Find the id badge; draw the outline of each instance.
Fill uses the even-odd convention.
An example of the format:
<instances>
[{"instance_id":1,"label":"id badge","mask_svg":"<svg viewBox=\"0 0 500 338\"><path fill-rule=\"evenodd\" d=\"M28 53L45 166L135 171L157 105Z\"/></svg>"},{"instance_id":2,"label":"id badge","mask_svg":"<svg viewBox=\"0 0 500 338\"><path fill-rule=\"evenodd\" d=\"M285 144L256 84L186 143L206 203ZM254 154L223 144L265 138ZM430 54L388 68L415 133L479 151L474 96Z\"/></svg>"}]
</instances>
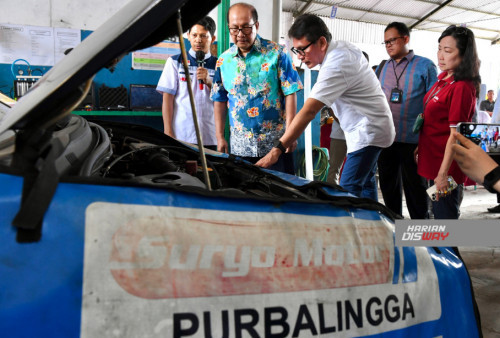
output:
<instances>
[{"instance_id":1,"label":"id badge","mask_svg":"<svg viewBox=\"0 0 500 338\"><path fill-rule=\"evenodd\" d=\"M401 90L397 88L393 88L391 92L390 101L390 102L395 103L401 103L402 101L402 94L403 96L402 90Z\"/></svg>"}]
</instances>

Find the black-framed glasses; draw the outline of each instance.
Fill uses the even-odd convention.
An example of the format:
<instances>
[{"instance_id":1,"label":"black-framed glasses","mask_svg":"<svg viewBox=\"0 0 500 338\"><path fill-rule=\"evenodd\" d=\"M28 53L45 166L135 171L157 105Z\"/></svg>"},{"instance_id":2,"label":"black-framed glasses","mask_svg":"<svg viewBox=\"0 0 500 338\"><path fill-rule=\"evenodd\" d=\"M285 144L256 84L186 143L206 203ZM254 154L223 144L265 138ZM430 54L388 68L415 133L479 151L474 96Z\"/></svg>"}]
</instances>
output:
<instances>
[{"instance_id":1,"label":"black-framed glasses","mask_svg":"<svg viewBox=\"0 0 500 338\"><path fill-rule=\"evenodd\" d=\"M392 46L397 40L397 39L401 38L405 38L403 36L399 36L399 37L392 38L384 41L385 42L382 42L383 45L388 46Z\"/></svg>"},{"instance_id":2,"label":"black-framed glasses","mask_svg":"<svg viewBox=\"0 0 500 338\"><path fill-rule=\"evenodd\" d=\"M316 42L312 42L307 45L308 46L302 47L297 47L299 48L291 47L290 51L291 50L294 54L298 55L305 56L305 50L311 46L311 45Z\"/></svg>"},{"instance_id":3,"label":"black-framed glasses","mask_svg":"<svg viewBox=\"0 0 500 338\"><path fill-rule=\"evenodd\" d=\"M244 26L240 28L233 27L229 27L229 30L230 34L235 36L239 34L240 30L244 35L248 35L252 33L253 29L253 27L256 23L250 25Z\"/></svg>"}]
</instances>

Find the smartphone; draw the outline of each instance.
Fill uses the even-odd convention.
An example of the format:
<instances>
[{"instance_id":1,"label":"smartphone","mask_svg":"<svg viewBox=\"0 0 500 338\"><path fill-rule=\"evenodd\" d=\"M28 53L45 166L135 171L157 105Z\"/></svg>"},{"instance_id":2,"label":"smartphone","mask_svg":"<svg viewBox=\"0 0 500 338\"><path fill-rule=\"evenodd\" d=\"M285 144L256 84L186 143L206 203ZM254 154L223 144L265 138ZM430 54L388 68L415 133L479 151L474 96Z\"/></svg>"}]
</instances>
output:
<instances>
[{"instance_id":1,"label":"smartphone","mask_svg":"<svg viewBox=\"0 0 500 338\"><path fill-rule=\"evenodd\" d=\"M427 193L430 198L432 201L436 201L437 199L438 194L440 198L446 197L448 194L458 186L452 176L448 176L448 188L441 195L437 190L437 189L435 185L432 186L427 189Z\"/></svg>"},{"instance_id":2,"label":"smartphone","mask_svg":"<svg viewBox=\"0 0 500 338\"><path fill-rule=\"evenodd\" d=\"M500 155L500 124L486 124L482 123L462 122L457 125L457 131L461 134L469 139L478 145L486 152L491 154Z\"/></svg>"}]
</instances>

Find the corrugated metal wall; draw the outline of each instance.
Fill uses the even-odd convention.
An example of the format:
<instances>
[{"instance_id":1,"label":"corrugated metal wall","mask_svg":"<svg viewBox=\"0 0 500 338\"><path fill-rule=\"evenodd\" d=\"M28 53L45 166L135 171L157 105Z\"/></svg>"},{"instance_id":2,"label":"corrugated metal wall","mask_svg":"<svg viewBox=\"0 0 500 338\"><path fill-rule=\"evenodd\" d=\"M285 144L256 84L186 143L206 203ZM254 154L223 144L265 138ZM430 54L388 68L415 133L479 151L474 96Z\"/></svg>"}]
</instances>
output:
<instances>
[{"instance_id":1,"label":"corrugated metal wall","mask_svg":"<svg viewBox=\"0 0 500 338\"><path fill-rule=\"evenodd\" d=\"M383 25L360 22L350 21L339 19L333 19L321 17L321 19L325 22L331 33L334 40L342 40L354 43L378 44L382 43L385 26ZM287 33L293 22L293 17L291 12L283 12L281 18L281 28L282 26L281 36L287 38Z\"/></svg>"}]
</instances>

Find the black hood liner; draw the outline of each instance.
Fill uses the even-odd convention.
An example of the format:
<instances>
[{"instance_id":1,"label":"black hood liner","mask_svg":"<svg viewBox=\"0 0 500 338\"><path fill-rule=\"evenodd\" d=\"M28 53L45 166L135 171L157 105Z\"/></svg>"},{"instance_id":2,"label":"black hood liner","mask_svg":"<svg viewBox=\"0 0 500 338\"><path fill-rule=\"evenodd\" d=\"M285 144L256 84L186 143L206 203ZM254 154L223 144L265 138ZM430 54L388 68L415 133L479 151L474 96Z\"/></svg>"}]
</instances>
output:
<instances>
[{"instance_id":1,"label":"black hood liner","mask_svg":"<svg viewBox=\"0 0 500 338\"><path fill-rule=\"evenodd\" d=\"M220 0L207 0L203 1L195 0L191 0L184 4L181 9L182 30L185 32L197 22L205 16L216 6L220 3ZM166 39L178 36L178 32L176 19L177 15L175 14L168 19L156 30L135 46L133 50L130 51L143 49L156 44Z\"/></svg>"},{"instance_id":2,"label":"black hood liner","mask_svg":"<svg viewBox=\"0 0 500 338\"><path fill-rule=\"evenodd\" d=\"M185 31L210 12L213 8L219 4L220 0L163 0L155 3L145 11L138 14L137 18L127 26L121 33L102 48L95 51L92 56L84 60L83 64L75 65L75 68L80 67L76 72L57 83L58 87L43 97L25 114L13 125L13 129L37 129L49 122L57 120L65 114L69 114L69 107L81 96L83 91L81 85L91 78L101 69L113 63L116 59L129 52L148 47L160 42L166 38L177 35L177 14L180 7L183 31ZM106 40L106 32L102 29L98 29L85 40L90 39L94 34ZM119 13L109 20L119 20ZM72 53L77 52L78 45ZM39 82L43 85L43 77ZM55 64L54 68L59 67Z\"/></svg>"}]
</instances>

